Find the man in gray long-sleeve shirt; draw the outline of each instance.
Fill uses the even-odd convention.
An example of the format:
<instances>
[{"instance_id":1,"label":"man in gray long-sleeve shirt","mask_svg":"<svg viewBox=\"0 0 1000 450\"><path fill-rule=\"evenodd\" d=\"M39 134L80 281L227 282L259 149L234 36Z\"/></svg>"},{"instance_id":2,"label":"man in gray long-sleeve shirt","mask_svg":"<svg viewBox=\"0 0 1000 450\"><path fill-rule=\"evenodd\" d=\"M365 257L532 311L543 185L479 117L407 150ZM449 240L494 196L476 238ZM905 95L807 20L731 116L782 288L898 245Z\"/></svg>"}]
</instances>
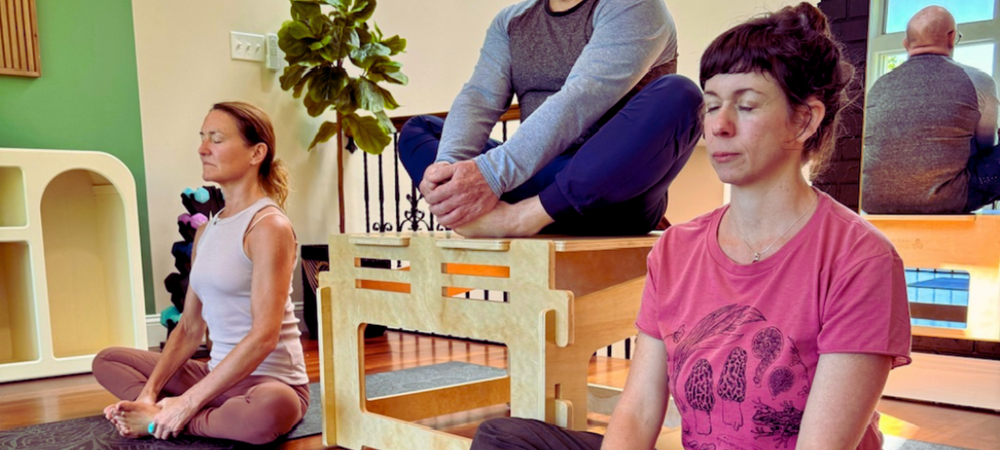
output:
<instances>
[{"instance_id":1,"label":"man in gray long-sleeve shirt","mask_svg":"<svg viewBox=\"0 0 1000 450\"><path fill-rule=\"evenodd\" d=\"M909 22L904 43L909 55L908 60L879 79L868 93L863 161L861 206L865 212L880 214L943 214L968 212L995 201L1000 195L1000 154L997 149L998 115L997 89L994 80L981 71L955 62L951 58L959 36L953 16L941 6L930 6L919 11Z\"/></svg>"},{"instance_id":2,"label":"man in gray long-sleeve shirt","mask_svg":"<svg viewBox=\"0 0 1000 450\"><path fill-rule=\"evenodd\" d=\"M680 76L663 76L676 72L676 37L673 21L662 0L527 0L503 9L492 22L473 75L454 101L446 122L430 117L417 117L402 127L399 147L401 160L427 200L440 223L468 236L519 236L546 233L581 234L640 234L656 227L666 208L666 189L687 160L701 132L700 122L701 92L694 83ZM505 144L489 140L489 134L501 114L509 107L515 94L521 107L521 126Z\"/></svg>"}]
</instances>

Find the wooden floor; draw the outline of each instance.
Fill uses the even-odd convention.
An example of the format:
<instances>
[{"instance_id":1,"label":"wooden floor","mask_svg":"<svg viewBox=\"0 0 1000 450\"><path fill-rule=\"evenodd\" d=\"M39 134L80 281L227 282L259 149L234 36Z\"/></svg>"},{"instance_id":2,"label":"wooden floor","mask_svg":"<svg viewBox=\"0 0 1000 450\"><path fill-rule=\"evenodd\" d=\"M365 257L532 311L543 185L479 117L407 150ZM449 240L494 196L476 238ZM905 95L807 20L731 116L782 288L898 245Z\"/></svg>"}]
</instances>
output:
<instances>
[{"instance_id":1,"label":"wooden floor","mask_svg":"<svg viewBox=\"0 0 1000 450\"><path fill-rule=\"evenodd\" d=\"M0 430L101 414L105 406L117 400L101 388L90 374L21 382L0 384ZM908 438L966 448L988 450L1000 449L1000 415L991 413L884 399L878 404L883 416L883 428L887 433ZM504 347L388 331L384 337L366 340L366 374L384 372L454 360L505 368L506 352ZM478 423L489 418L508 415L508 409L504 404L492 407L425 420L423 424L457 434L472 436ZM628 362L618 359L595 357L590 366L589 382L612 386L623 386L627 374ZM318 347L315 341L303 340L310 381L319 381ZM280 449L323 449L319 435L287 442L281 445ZM604 431L606 417L591 414L590 423L593 430Z\"/></svg>"}]
</instances>

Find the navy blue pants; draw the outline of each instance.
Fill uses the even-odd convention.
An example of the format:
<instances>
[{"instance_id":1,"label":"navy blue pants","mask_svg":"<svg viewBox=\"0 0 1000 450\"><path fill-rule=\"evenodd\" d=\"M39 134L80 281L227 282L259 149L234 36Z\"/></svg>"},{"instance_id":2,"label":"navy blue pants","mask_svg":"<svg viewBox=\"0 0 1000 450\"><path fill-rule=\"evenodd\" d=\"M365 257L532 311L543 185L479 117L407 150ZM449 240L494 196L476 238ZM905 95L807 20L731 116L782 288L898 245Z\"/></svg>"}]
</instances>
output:
<instances>
[{"instance_id":1,"label":"navy blue pants","mask_svg":"<svg viewBox=\"0 0 1000 450\"><path fill-rule=\"evenodd\" d=\"M969 171L967 212L971 212L996 201L1000 200L1000 145L989 150L979 152L970 159L968 166Z\"/></svg>"},{"instance_id":2,"label":"navy blue pants","mask_svg":"<svg viewBox=\"0 0 1000 450\"><path fill-rule=\"evenodd\" d=\"M543 208L556 222L542 230L542 234L599 235L643 235L656 227L666 211L668 187L686 163L702 132L700 114L703 93L691 80L677 75L666 75L648 84L584 144L557 157L523 184L501 196L501 200L512 204L538 194ZM419 184L426 169L436 158L444 121L434 116L418 116L405 123L400 133L399 154L401 162L415 183ZM491 139L483 149L484 153L501 144Z\"/></svg>"},{"instance_id":3,"label":"navy blue pants","mask_svg":"<svg viewBox=\"0 0 1000 450\"><path fill-rule=\"evenodd\" d=\"M480 425L475 436L470 450L599 450L603 440L603 436L595 433L578 431L566 430L551 424L535 420L516 418L500 418L487 420Z\"/></svg>"}]
</instances>

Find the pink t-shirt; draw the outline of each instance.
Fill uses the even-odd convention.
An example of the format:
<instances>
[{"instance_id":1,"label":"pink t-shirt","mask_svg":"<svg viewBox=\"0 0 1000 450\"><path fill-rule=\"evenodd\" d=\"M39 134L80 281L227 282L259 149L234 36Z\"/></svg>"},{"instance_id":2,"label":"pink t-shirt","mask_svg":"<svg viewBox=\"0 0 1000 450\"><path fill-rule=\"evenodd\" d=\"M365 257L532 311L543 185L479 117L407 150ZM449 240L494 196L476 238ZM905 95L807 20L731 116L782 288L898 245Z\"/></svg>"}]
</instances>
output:
<instances>
[{"instance_id":1,"label":"pink t-shirt","mask_svg":"<svg viewBox=\"0 0 1000 450\"><path fill-rule=\"evenodd\" d=\"M909 364L910 327L904 270L901 260L888 240L875 228L825 194L820 193L817 209L804 228L779 250L758 263L739 265L726 256L717 242L718 227L726 207L667 230L648 256L648 275L636 326L643 332L664 342L668 355L669 387L682 416L685 449L758 449L795 448L803 414L820 353L867 353L893 356L893 367ZM882 448L876 412L858 448L867 450Z\"/></svg>"}]
</instances>

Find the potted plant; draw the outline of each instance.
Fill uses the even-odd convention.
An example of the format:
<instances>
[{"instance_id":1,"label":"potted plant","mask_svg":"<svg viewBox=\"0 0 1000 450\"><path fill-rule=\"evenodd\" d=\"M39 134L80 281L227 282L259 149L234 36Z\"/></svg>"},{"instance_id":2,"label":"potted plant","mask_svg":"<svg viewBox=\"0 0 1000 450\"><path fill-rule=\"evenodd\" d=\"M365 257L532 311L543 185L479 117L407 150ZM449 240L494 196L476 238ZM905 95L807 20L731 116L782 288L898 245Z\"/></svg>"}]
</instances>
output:
<instances>
[{"instance_id":1,"label":"potted plant","mask_svg":"<svg viewBox=\"0 0 1000 450\"><path fill-rule=\"evenodd\" d=\"M390 142L395 129L386 112L399 106L391 93L378 84L382 82L403 85L407 84L408 78L401 71L401 64L390 58L405 50L406 40L396 35L386 38L374 22L370 28L368 23L376 7L376 0L291 0L291 20L285 21L278 33L278 42L288 64L280 78L282 90L292 90L294 98L302 97L308 113L315 118L332 108L337 112L337 122L323 122L309 147L310 150L318 144L327 141L343 129L352 137L359 148L371 154L380 154ZM359 73L353 76L343 62L349 60ZM369 111L372 115L359 115L358 111ZM332 7L325 14L320 6Z\"/></svg>"}]
</instances>

